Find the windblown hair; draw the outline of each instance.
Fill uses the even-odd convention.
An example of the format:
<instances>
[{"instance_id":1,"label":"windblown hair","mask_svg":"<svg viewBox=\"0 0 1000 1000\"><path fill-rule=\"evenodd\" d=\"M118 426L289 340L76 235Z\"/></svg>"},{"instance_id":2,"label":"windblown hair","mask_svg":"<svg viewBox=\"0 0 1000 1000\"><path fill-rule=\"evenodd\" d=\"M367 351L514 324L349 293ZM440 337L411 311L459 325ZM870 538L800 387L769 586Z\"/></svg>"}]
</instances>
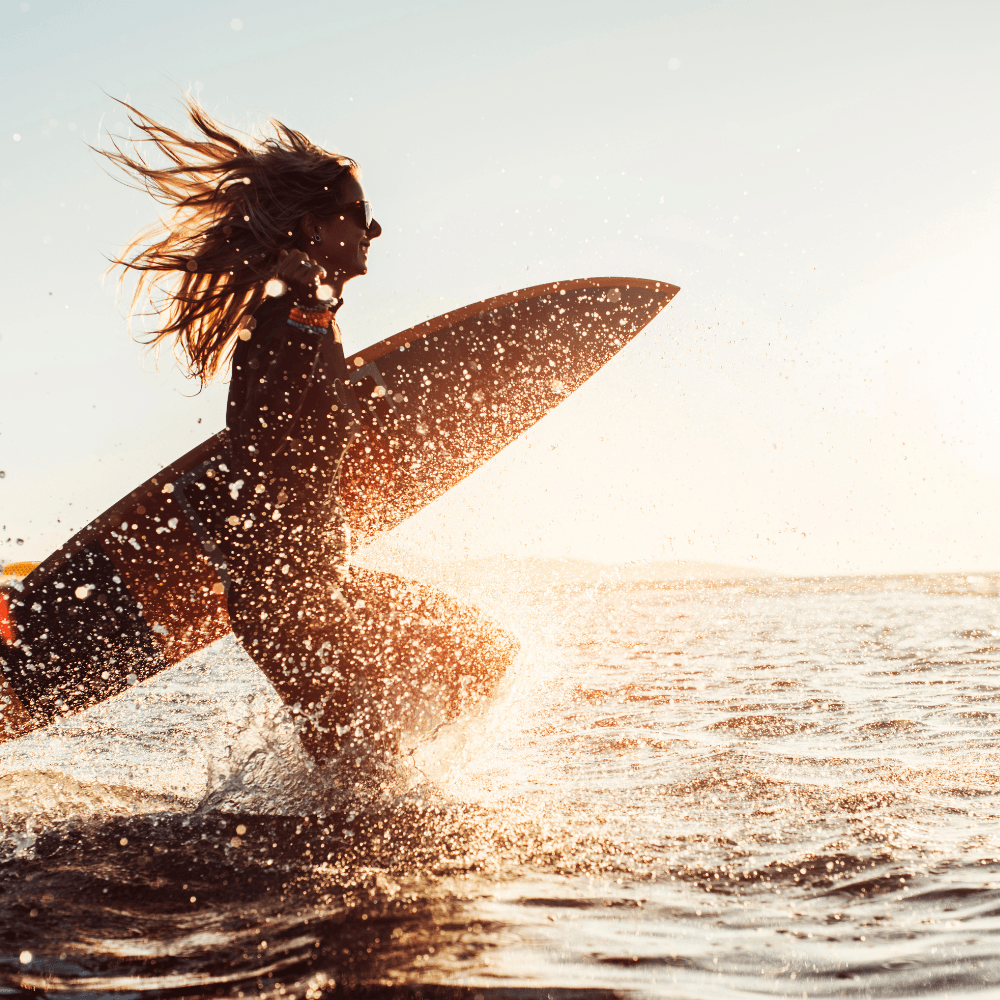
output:
<instances>
[{"instance_id":1,"label":"windblown hair","mask_svg":"<svg viewBox=\"0 0 1000 1000\"><path fill-rule=\"evenodd\" d=\"M309 212L321 218L332 216L343 180L359 174L358 164L349 157L325 151L277 120L269 119L274 135L238 138L188 98L185 108L200 136L191 139L163 125L122 101L131 122L143 135L135 140L111 136L114 150L94 149L126 174L135 188L143 189L171 210L166 218L138 234L111 265L122 268L119 285L131 270L140 273L128 316L133 317L144 297L159 320L159 329L143 341L158 348L173 339L175 353L185 364L188 374L206 385L228 361L239 329L262 302L265 282L273 275L281 252L302 243L301 220ZM145 152L166 156L168 166L151 167Z\"/></svg>"}]
</instances>

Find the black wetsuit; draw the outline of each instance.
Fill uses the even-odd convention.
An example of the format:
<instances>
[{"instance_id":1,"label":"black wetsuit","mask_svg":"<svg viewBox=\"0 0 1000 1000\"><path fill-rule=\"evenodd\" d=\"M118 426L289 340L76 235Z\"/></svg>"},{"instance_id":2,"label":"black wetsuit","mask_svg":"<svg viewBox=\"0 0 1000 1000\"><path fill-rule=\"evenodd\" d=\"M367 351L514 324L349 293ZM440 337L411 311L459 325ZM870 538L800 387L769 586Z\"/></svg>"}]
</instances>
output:
<instances>
[{"instance_id":1,"label":"black wetsuit","mask_svg":"<svg viewBox=\"0 0 1000 1000\"><path fill-rule=\"evenodd\" d=\"M338 752L350 732L391 750L402 726L430 724L491 693L518 648L515 640L478 612L425 585L351 566L349 522L336 492L344 453L371 418L346 384L347 369L338 329L322 334L297 328L289 322L290 296L264 303L249 341L241 341L234 354L228 409L230 468L238 471L236 513L231 516L225 555L230 571L229 613L237 638L302 721L301 738L307 750L321 761Z\"/></svg>"}]
</instances>

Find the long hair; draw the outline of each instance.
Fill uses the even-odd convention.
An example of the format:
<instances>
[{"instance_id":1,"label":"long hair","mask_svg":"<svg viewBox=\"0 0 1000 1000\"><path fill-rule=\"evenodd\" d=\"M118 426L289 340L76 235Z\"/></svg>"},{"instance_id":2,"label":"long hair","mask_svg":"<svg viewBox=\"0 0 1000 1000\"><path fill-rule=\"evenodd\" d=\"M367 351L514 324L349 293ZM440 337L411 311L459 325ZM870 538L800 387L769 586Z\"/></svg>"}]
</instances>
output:
<instances>
[{"instance_id":1,"label":"long hair","mask_svg":"<svg viewBox=\"0 0 1000 1000\"><path fill-rule=\"evenodd\" d=\"M264 285L277 267L280 252L302 242L301 218L309 212L323 219L333 214L342 180L360 171L352 158L325 151L277 120L269 119L274 134L238 138L189 98L185 100L188 116L200 135L190 138L162 125L125 102L120 102L143 137L125 140L112 135L113 150L94 149L127 175L132 186L145 191L170 210L159 222L136 235L110 267L121 267L120 286L130 270L140 273L128 315L132 319L144 297L159 321L158 329L143 341L156 349L173 339L175 353L184 363L188 374L206 385L227 361L240 327L264 300ZM167 166L151 166L145 151L167 157Z\"/></svg>"}]
</instances>

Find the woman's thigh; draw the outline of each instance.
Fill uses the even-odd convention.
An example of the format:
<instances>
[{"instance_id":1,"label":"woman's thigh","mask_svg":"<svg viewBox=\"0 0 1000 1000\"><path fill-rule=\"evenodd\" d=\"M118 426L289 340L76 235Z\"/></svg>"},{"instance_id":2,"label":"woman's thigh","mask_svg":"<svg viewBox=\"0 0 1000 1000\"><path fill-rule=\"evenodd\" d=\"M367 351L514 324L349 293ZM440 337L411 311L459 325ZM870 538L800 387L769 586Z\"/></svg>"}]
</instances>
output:
<instances>
[{"instance_id":1,"label":"woman's thigh","mask_svg":"<svg viewBox=\"0 0 1000 1000\"><path fill-rule=\"evenodd\" d=\"M377 648L370 672L370 696L383 702L388 716L394 716L401 725L424 727L474 707L491 696L520 648L512 634L478 609L430 585L386 573L355 567L344 591L359 614L367 620L371 638L367 648Z\"/></svg>"}]
</instances>

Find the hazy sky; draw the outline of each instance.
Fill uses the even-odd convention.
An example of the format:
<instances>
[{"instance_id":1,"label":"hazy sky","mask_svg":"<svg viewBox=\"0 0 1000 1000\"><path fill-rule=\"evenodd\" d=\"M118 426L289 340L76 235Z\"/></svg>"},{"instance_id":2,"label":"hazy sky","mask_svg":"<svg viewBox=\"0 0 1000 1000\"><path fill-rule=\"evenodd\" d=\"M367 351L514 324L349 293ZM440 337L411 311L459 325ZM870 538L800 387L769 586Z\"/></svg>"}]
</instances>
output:
<instances>
[{"instance_id":1,"label":"hazy sky","mask_svg":"<svg viewBox=\"0 0 1000 1000\"><path fill-rule=\"evenodd\" d=\"M600 375L493 463L402 529L402 541L445 555L495 551L617 559L684 558L796 571L1000 570L1000 408L997 291L1000 287L1000 6L995 2L555 2L461 3L205 2L187 5L3 0L0 10L0 195L3 214L0 433L0 558L40 558L111 503L223 424L224 383L198 395L164 356L157 367L128 336L112 282L101 283L106 258L155 215L151 199L114 183L85 145L125 120L110 94L178 124L180 91L189 89L223 121L248 129L270 114L357 158L384 234L373 247L370 275L352 284L341 317L348 348L362 346L452 307L541 281L592 275L633 275L674 281L683 291L657 321Z\"/></svg>"}]
</instances>

